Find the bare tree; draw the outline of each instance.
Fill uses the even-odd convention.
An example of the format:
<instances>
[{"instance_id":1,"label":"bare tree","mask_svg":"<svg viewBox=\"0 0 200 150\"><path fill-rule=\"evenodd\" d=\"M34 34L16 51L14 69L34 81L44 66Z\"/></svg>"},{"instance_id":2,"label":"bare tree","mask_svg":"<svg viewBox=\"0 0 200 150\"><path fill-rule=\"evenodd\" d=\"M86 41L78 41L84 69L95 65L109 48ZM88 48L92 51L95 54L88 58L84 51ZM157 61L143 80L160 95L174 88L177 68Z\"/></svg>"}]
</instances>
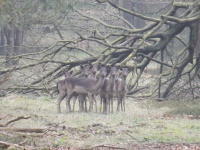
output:
<instances>
[{"instance_id":1,"label":"bare tree","mask_svg":"<svg viewBox=\"0 0 200 150\"><path fill-rule=\"evenodd\" d=\"M146 7L147 6L143 3L141 3L137 1L125 0L127 1L123 1L123 7L130 11L135 12L140 12L145 13ZM127 12L123 12L123 15L124 19L125 19L131 23L135 28L141 28L145 26L145 20L144 20L140 18L130 14L130 13Z\"/></svg>"},{"instance_id":2,"label":"bare tree","mask_svg":"<svg viewBox=\"0 0 200 150\"><path fill-rule=\"evenodd\" d=\"M71 39L63 36L63 40L61 40L52 46L38 52L30 54L24 54L20 56L21 58L39 56L30 63L16 67L16 70L20 70L39 66L43 67L43 72L37 75L35 74L25 82L26 84L19 88L27 91L38 90L44 90L48 91L52 88L63 69L74 69L81 64L85 64L89 61L93 63L101 62L113 66L125 66L133 70L134 79L130 80L128 94L133 94L145 85L142 81L142 76L145 71L149 70L149 66L152 64L160 70L158 71L153 68L153 81L150 86L149 93L144 95L145 96L159 95L161 98L165 98L183 93L190 95L192 92L194 98L196 94L198 85L195 81L197 76L200 55L196 55L194 52L197 42L197 34L199 21L200 17L199 12L200 1L190 2L180 2L172 1L166 4L167 10L163 11L156 11L160 14L156 16L150 16L147 11L144 15L136 11L125 8L120 5L122 2L116 3L111 0L105 0L103 1L96 1L98 3L86 2L87 6L91 6L91 9L84 9L84 7L74 7L74 11L71 15L71 18L67 27L73 27L74 35ZM137 17L145 22L145 26L137 29L128 21L123 16L124 13ZM0 74L3 74L11 70L9 69L0 70ZM84 47L84 42L89 42L90 47ZM82 58L74 54L77 52L82 56ZM78 24L74 19L75 18L82 23ZM174 47L170 47L172 40L174 43ZM11 89L18 89L17 86ZM123 26L125 22L128 26ZM47 65L52 65L51 69ZM44 88L40 88L42 84Z\"/></svg>"}]
</instances>

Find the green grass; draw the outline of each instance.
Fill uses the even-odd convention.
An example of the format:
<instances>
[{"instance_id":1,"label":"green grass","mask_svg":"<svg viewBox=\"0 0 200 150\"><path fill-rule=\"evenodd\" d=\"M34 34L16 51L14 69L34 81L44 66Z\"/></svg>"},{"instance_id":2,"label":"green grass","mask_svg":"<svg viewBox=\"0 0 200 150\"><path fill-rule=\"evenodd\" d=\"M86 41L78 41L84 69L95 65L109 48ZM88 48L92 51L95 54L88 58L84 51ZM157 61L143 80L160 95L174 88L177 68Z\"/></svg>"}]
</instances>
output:
<instances>
[{"instance_id":1,"label":"green grass","mask_svg":"<svg viewBox=\"0 0 200 150\"><path fill-rule=\"evenodd\" d=\"M57 129L61 136L54 136L44 137L40 139L34 139L39 147L50 144L63 146L65 144L77 147L92 147L96 145L106 144L121 145L125 145L132 142L133 143L138 141L143 142L159 142L182 143L200 143L200 127L199 120L180 116L183 114L194 114L193 110L198 110L199 101L185 101L181 103L180 101L171 101L159 102L148 100L139 102L132 99L128 99L127 102L126 112L114 112L114 114L104 115L98 112L88 113L82 113L76 112L67 114L64 101L62 103L61 115L56 113L56 105L57 99L51 99L47 97L39 97L35 98L17 95L11 95L0 99L0 112L1 116L8 115L5 119L0 120L0 124L4 124L10 120L20 116L31 116L31 118L26 120L20 120L11 125L13 127L20 128L24 127L37 128L47 128L49 123L56 123L59 125ZM0 140L10 140L9 136L5 137L0 135ZM66 130L62 130L63 126L65 126ZM33 140L32 136L29 140ZM189 110L185 108L192 108ZM194 113L197 115L198 111ZM116 100L114 104L116 105Z\"/></svg>"},{"instance_id":2,"label":"green grass","mask_svg":"<svg viewBox=\"0 0 200 150\"><path fill-rule=\"evenodd\" d=\"M165 112L164 114L167 115L192 115L195 119L195 117L199 117L200 115L200 100L186 100L180 101L174 100L170 100L168 101L159 102L153 101L149 101L147 105L146 106L147 108L151 107L152 108L169 108L170 110Z\"/></svg>"}]
</instances>

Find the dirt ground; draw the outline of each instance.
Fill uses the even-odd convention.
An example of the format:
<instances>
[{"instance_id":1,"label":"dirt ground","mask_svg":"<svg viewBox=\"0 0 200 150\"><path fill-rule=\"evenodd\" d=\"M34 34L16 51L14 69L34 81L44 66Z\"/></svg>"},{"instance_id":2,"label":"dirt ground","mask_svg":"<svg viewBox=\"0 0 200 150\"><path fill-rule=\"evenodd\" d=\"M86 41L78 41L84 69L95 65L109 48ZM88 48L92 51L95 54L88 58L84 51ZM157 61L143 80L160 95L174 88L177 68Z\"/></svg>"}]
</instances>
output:
<instances>
[{"instance_id":1,"label":"dirt ground","mask_svg":"<svg viewBox=\"0 0 200 150\"><path fill-rule=\"evenodd\" d=\"M64 102L62 102L62 113L58 114L56 110L57 98L52 99L47 97L37 97L11 94L5 97L0 98L0 149L78 149L93 149L97 150L110 149L128 149L132 150L147 149L181 149L200 149L200 126L198 117L191 115L175 115L171 113L175 109L174 104L170 104L159 102L153 102L149 100L138 100L130 98L126 101L126 112L115 112L112 114L104 115L99 112L87 113L82 113L78 112L78 103L75 112L67 113Z\"/></svg>"}]
</instances>

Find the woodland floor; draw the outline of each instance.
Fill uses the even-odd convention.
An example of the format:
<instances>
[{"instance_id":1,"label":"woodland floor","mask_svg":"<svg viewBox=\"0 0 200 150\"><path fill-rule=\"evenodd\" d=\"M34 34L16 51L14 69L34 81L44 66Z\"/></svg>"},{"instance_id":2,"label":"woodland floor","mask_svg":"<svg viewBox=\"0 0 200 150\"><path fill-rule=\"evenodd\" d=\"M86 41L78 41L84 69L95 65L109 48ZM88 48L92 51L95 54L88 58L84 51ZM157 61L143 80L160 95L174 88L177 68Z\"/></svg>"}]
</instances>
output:
<instances>
[{"instance_id":1,"label":"woodland floor","mask_svg":"<svg viewBox=\"0 0 200 150\"><path fill-rule=\"evenodd\" d=\"M78 149L96 150L119 149L142 150L157 149L155 150L164 149L168 150L175 149L185 150L192 149L200 149L200 100L188 101L171 101L157 102L153 100L142 100L130 98L126 101L126 112L114 112L113 114L105 115L98 112L88 113L79 113L77 107L75 112L67 113L65 107L65 103L62 101L62 113L58 114L56 111L56 106L57 98L52 99L47 97L37 97L11 94L5 97L0 97L0 149L71 149L80 150Z\"/></svg>"}]
</instances>

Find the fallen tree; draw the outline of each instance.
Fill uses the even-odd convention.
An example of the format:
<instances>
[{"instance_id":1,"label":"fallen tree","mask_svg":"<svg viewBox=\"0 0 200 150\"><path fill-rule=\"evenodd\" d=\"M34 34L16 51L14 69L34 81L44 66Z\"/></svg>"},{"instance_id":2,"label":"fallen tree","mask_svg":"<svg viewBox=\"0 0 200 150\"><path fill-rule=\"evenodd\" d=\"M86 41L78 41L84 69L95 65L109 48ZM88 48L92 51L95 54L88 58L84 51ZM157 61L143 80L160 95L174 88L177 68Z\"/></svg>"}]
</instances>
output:
<instances>
[{"instance_id":1,"label":"fallen tree","mask_svg":"<svg viewBox=\"0 0 200 150\"><path fill-rule=\"evenodd\" d=\"M167 5L171 8L164 14L160 14L159 17L154 17L133 11L129 10L110 0L106 0L99 3L90 3L94 8L102 11L106 14L118 20L119 22L110 23L108 19L103 20L97 16L85 13L85 11L75 7L74 10L77 16L88 21L97 23L100 27L91 29L87 28L87 26L81 26L77 27L80 29L90 30L87 34L82 33L81 30L75 30L74 32L78 37L74 40L65 40L63 37L54 45L38 52L18 55L11 58L16 59L31 60L31 63L19 64L21 65L15 67L15 71L29 70L33 73L22 77L18 77L18 80L12 87L7 87L7 89L14 90L19 90L23 92L31 92L37 90L50 93L50 95L55 88L55 83L59 78L64 70L76 69L76 75L81 73L77 68L80 64L95 63L100 63L113 66L123 66L131 68L133 71L130 75L129 90L129 94L133 94L138 89L144 89L149 86L142 83L141 79L146 69L148 72L148 67L152 64L157 67L153 76L153 82L148 90L148 93L142 96L150 96L155 95L161 98L178 95L183 92L195 98L197 95L199 85L195 81L198 76L200 55L195 53L195 48L197 44L199 27L200 13L199 9L200 5L200 1L190 2L177 2L173 1ZM142 28L136 28L126 20L119 15L124 12L144 20L147 24ZM92 50L89 50L78 45L85 42L91 43ZM0 75L4 75L14 69L11 67L0 70ZM114 11L112 14L102 7L108 4ZM171 43L179 46L170 47ZM101 49L98 51L93 49L97 48ZM109 32L105 32L106 28Z\"/></svg>"}]
</instances>

